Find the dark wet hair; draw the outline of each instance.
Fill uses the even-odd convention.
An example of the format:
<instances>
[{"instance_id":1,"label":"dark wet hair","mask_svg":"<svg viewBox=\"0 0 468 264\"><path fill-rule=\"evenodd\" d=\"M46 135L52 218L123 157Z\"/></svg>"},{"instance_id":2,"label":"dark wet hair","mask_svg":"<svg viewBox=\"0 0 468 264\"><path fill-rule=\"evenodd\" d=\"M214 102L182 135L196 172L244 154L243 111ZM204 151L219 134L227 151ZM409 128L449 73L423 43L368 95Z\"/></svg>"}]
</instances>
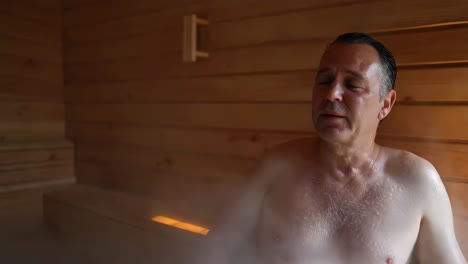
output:
<instances>
[{"instance_id":1,"label":"dark wet hair","mask_svg":"<svg viewBox=\"0 0 468 264\"><path fill-rule=\"evenodd\" d=\"M346 33L339 36L330 44L327 49L337 43L362 44L366 44L372 46L379 54L382 71L382 85L380 95L382 99L390 90L394 89L397 75L397 69L395 60L393 55L382 43L371 37L363 33L351 32L353 33Z\"/></svg>"}]
</instances>

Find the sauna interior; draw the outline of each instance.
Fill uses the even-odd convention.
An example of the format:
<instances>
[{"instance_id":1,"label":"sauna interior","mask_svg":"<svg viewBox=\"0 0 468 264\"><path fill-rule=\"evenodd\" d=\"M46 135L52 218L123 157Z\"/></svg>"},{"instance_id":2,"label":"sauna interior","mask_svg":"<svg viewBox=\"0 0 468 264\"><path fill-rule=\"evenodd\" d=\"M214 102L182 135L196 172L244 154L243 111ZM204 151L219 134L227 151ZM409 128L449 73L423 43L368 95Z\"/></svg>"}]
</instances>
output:
<instances>
[{"instance_id":1,"label":"sauna interior","mask_svg":"<svg viewBox=\"0 0 468 264\"><path fill-rule=\"evenodd\" d=\"M184 257L195 247L228 209L251 179L251 172L264 152L277 144L296 138L314 135L311 120L311 92L318 63L325 46L340 33L356 31L367 33L383 42L395 55L399 70L396 87L397 101L391 113L378 129L377 142L387 146L408 150L432 162L441 176L451 199L457 238L464 255L468 253L468 0L377 0L267 0L0 0L0 149L1 263L192 263ZM179 227L167 225L177 219Z\"/></svg>"}]
</instances>

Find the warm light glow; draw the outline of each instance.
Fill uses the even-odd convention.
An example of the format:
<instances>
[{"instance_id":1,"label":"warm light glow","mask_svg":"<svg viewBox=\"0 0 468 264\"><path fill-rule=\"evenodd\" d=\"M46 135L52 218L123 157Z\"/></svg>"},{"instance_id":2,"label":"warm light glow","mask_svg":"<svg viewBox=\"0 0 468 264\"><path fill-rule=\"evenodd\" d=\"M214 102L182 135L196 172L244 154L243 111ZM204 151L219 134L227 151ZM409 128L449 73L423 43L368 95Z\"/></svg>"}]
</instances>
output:
<instances>
[{"instance_id":1,"label":"warm light glow","mask_svg":"<svg viewBox=\"0 0 468 264\"><path fill-rule=\"evenodd\" d=\"M162 216L157 216L152 218L153 221L161 223L167 225L173 226L177 228L192 232L197 233L204 235L208 234L209 230L209 229L198 226L188 223L180 221L170 218Z\"/></svg>"}]
</instances>

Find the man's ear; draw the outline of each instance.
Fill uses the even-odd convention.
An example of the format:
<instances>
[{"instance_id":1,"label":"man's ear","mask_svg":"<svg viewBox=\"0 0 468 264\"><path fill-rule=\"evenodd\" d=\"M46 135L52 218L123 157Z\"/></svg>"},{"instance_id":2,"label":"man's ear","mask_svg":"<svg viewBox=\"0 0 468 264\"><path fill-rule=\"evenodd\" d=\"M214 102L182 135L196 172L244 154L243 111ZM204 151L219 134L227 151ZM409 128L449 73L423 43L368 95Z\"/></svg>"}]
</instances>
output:
<instances>
[{"instance_id":1,"label":"man's ear","mask_svg":"<svg viewBox=\"0 0 468 264\"><path fill-rule=\"evenodd\" d=\"M378 117L379 120L383 120L390 112L396 100L396 91L392 90L386 94L386 95L383 101L383 105L379 112Z\"/></svg>"}]
</instances>

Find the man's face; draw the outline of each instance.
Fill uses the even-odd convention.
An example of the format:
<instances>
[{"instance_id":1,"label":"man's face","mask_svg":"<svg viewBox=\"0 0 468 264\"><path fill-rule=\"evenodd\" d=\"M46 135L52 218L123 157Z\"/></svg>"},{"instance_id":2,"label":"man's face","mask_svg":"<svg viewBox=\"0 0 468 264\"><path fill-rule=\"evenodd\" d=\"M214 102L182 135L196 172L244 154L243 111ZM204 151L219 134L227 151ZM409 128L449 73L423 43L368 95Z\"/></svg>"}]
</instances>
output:
<instances>
[{"instance_id":1,"label":"man's face","mask_svg":"<svg viewBox=\"0 0 468 264\"><path fill-rule=\"evenodd\" d=\"M374 136L380 119L379 114L383 105L380 99L381 76L380 75L381 67L377 51L371 46L364 44L358 44L336 43L325 53L320 62L314 87L312 103L313 111L313 122L318 135L326 141L337 143L347 143L359 138Z\"/></svg>"}]
</instances>

